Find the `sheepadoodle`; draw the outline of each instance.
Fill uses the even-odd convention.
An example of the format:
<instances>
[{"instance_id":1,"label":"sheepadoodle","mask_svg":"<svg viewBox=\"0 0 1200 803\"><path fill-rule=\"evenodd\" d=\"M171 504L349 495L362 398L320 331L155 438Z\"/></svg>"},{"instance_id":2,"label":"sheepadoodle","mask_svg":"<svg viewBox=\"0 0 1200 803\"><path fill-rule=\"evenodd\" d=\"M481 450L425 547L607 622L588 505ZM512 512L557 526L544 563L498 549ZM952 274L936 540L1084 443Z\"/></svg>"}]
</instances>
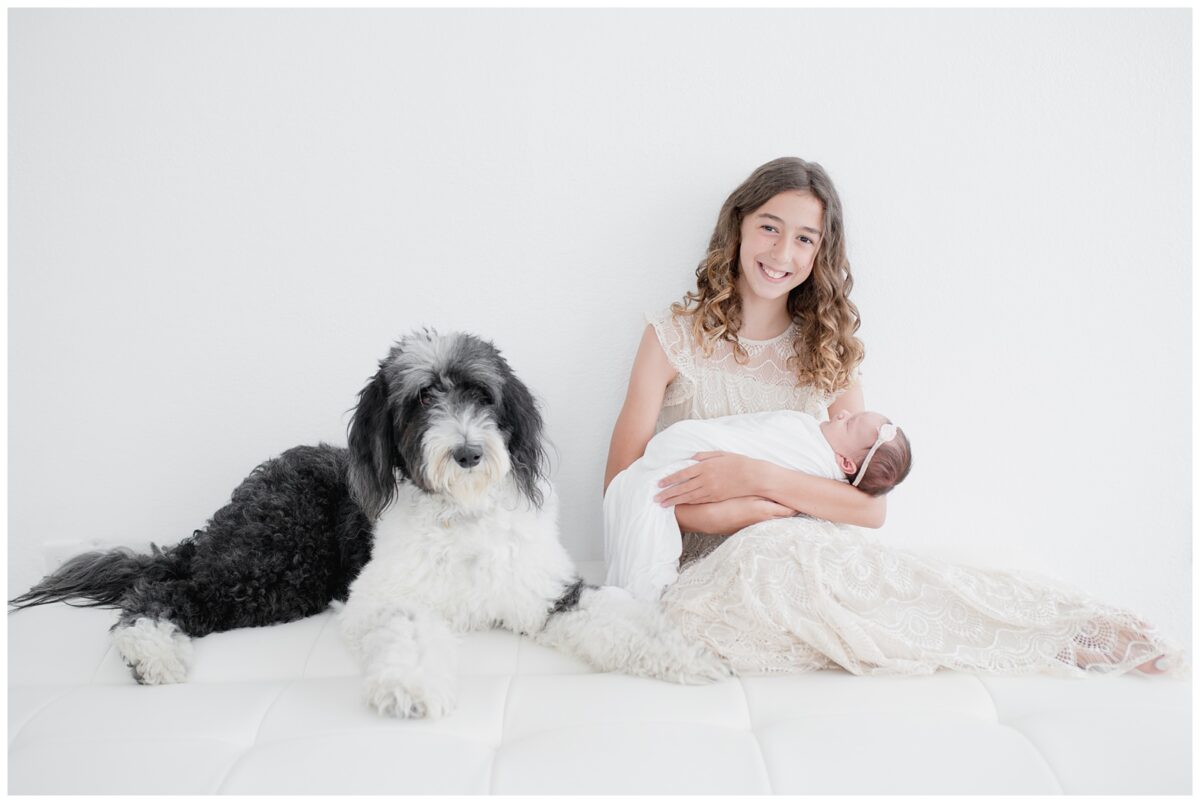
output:
<instances>
[{"instance_id":1,"label":"sheepadoodle","mask_svg":"<svg viewBox=\"0 0 1200 803\"><path fill-rule=\"evenodd\" d=\"M349 427L348 448L299 446L257 467L202 530L177 545L145 555L122 549L79 555L10 604L16 608L59 601L120 609L113 641L139 683L156 684L185 681L191 661L191 638L234 628L286 622L318 613L337 600L343 637L364 670L367 702L380 713L401 717L442 716L454 709L457 641L464 631L503 627L578 656L597 668L693 684L728 676L726 664L702 646L688 643L655 604L632 599L624 590L584 585L558 538L555 495L549 483L541 417L533 397L492 344L470 335L424 330L400 339L361 393Z\"/></svg>"}]
</instances>

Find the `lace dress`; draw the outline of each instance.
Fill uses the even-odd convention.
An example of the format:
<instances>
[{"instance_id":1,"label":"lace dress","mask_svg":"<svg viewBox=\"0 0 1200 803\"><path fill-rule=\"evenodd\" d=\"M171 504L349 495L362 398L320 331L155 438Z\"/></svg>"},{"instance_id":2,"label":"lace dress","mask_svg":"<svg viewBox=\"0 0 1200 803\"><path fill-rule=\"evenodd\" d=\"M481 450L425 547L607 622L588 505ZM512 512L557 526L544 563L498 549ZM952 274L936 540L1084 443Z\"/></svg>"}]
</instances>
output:
<instances>
[{"instance_id":1,"label":"lace dress","mask_svg":"<svg viewBox=\"0 0 1200 803\"><path fill-rule=\"evenodd\" d=\"M689 636L702 640L728 659L739 673L795 672L840 667L856 674L927 674L943 668L980 672L1080 675L1090 672L1120 674L1164 654L1169 672L1180 673L1185 669L1181 651L1134 614L1104 604L1079 591L1043 577L958 566L883 546L861 528L799 516L759 523L726 538L685 534L681 576L663 595L663 604ZM731 344L721 343L710 359L702 356L686 323L667 313L648 318L678 375L668 387L658 425L659 430L678 420L791 408L824 418L834 398L795 385L788 367L795 327L769 341L740 341L751 358L743 365L735 360Z\"/></svg>"}]
</instances>

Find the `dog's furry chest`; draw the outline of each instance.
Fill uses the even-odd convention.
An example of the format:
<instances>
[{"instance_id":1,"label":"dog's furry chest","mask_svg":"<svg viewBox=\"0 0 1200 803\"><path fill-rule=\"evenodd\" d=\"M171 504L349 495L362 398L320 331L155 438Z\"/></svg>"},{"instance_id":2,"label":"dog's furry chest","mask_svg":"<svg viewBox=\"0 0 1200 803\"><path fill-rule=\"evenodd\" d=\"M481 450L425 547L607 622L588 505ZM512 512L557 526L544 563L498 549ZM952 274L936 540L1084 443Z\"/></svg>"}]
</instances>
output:
<instances>
[{"instance_id":1,"label":"dog's furry chest","mask_svg":"<svg viewBox=\"0 0 1200 803\"><path fill-rule=\"evenodd\" d=\"M396 500L377 520L372 558L356 585L402 602L416 602L437 612L456 629L465 631L503 625L519 631L539 627L550 607L573 575L573 564L558 541L553 498L541 510L533 509L513 491L502 491L485 512L465 512L454 508L441 497L421 492L411 486L401 486Z\"/></svg>"}]
</instances>

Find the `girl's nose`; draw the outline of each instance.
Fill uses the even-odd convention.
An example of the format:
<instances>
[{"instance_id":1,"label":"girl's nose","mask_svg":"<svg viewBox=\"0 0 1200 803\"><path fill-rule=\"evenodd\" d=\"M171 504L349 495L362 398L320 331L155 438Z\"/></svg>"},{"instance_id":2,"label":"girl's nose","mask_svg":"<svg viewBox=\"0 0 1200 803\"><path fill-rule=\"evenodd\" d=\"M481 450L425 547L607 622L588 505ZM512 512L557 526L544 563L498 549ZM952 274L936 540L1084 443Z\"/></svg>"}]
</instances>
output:
<instances>
[{"instance_id":1,"label":"girl's nose","mask_svg":"<svg viewBox=\"0 0 1200 803\"><path fill-rule=\"evenodd\" d=\"M790 255L792 243L789 237L780 237L778 241L773 245L770 251L771 257L779 263L785 263L790 260Z\"/></svg>"}]
</instances>

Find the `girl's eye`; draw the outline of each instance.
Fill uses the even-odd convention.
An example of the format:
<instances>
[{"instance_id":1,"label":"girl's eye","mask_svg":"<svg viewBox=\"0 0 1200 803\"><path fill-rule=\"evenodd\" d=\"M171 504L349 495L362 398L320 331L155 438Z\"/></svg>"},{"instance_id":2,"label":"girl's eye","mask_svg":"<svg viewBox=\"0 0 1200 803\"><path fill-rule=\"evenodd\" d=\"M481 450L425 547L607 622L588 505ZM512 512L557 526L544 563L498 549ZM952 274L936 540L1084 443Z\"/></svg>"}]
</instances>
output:
<instances>
[{"instance_id":1,"label":"girl's eye","mask_svg":"<svg viewBox=\"0 0 1200 803\"><path fill-rule=\"evenodd\" d=\"M798 239L802 242L806 244L812 244L813 242L809 237L801 235Z\"/></svg>"},{"instance_id":2,"label":"girl's eye","mask_svg":"<svg viewBox=\"0 0 1200 803\"><path fill-rule=\"evenodd\" d=\"M767 231L773 233L777 233L776 227L769 225L763 225L762 228Z\"/></svg>"}]
</instances>

